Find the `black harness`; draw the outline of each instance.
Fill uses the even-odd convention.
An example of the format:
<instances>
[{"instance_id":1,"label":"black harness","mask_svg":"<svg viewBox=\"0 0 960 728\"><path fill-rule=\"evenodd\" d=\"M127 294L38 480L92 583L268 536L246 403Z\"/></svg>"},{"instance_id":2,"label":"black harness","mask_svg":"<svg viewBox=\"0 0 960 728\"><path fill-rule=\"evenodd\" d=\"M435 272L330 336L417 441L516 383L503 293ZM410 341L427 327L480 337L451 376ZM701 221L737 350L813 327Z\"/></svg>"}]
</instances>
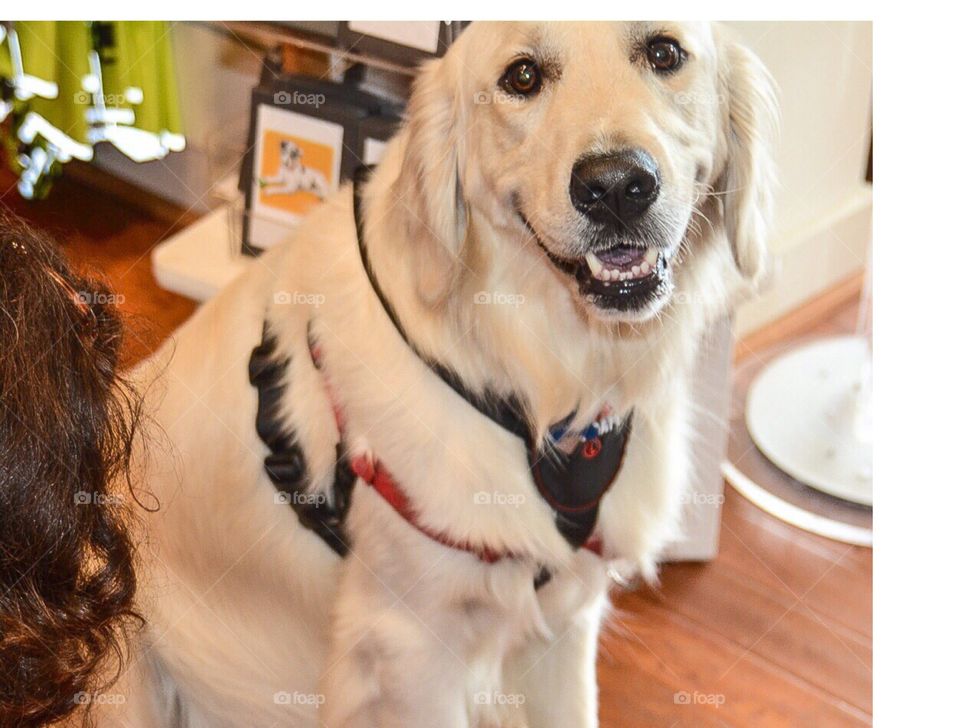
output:
<instances>
[{"instance_id":1,"label":"black harness","mask_svg":"<svg viewBox=\"0 0 960 728\"><path fill-rule=\"evenodd\" d=\"M258 398L256 429L260 438L271 450L264 460L264 470L277 490L277 499L290 505L297 515L301 525L317 534L339 555L344 556L349 552L349 543L344 528L344 521L349 509L356 477L350 467L344 441L337 441L335 448L336 462L332 485L327 494L322 497L309 491L310 480L302 450L294 432L284 426L281 416L282 403L285 392L284 377L289 358L279 355L276 339L265 322L261 343L253 349L248 367L249 381L257 388Z\"/></svg>"},{"instance_id":2,"label":"black harness","mask_svg":"<svg viewBox=\"0 0 960 728\"><path fill-rule=\"evenodd\" d=\"M590 427L579 433L568 433L568 427L577 412L572 413L551 427L549 443L538 443L524 415L522 403L516 395L504 397L485 389L479 393L470 390L453 370L423 354L407 334L392 305L385 295L371 267L365 242L361 206L361 190L372 170L368 167L359 167L354 178L354 214L361 260L371 286L397 331L412 351L455 392L480 413L523 441L532 479L538 491L554 512L556 528L575 550L587 544L594 532L601 500L620 471L631 429L632 411L621 421L601 413ZM283 395L283 371L287 363L276 351L276 341L265 324L263 341L253 352L250 362L250 381L258 388L257 432L272 451L265 459L266 472L281 494L288 498L303 525L315 532L342 556L348 548L343 526L356 477L351 468L342 442L337 444L337 464L329 501L306 497L305 489L309 482L301 450L293 434L281 426L279 418L279 404Z\"/></svg>"}]
</instances>

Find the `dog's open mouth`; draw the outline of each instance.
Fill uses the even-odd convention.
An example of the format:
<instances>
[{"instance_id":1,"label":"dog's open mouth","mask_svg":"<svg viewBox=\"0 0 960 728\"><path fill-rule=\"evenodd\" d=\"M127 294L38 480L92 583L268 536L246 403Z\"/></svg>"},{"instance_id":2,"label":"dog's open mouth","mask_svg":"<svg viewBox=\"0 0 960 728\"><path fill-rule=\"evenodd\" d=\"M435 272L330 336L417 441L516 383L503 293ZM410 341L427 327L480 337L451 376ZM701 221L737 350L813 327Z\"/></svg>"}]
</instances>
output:
<instances>
[{"instance_id":1,"label":"dog's open mouth","mask_svg":"<svg viewBox=\"0 0 960 728\"><path fill-rule=\"evenodd\" d=\"M602 250L589 252L582 258L564 258L552 253L520 210L518 205L518 213L522 221L555 266L565 273L574 277L578 284L580 293L588 302L597 308L623 312L636 312L658 299L665 297L672 289L669 252L654 247L622 244Z\"/></svg>"},{"instance_id":2,"label":"dog's open mouth","mask_svg":"<svg viewBox=\"0 0 960 728\"><path fill-rule=\"evenodd\" d=\"M591 304L601 308L623 311L639 309L652 300L667 292L669 285L668 259L665 253L655 248L623 245L594 253L590 251L576 266L575 275L581 292Z\"/></svg>"},{"instance_id":3,"label":"dog's open mouth","mask_svg":"<svg viewBox=\"0 0 960 728\"><path fill-rule=\"evenodd\" d=\"M589 303L599 308L621 311L635 311L670 291L669 256L663 251L655 248L626 245L621 245L605 250L587 253L582 259L564 260L551 255L551 259L563 271L575 277L581 293Z\"/></svg>"}]
</instances>

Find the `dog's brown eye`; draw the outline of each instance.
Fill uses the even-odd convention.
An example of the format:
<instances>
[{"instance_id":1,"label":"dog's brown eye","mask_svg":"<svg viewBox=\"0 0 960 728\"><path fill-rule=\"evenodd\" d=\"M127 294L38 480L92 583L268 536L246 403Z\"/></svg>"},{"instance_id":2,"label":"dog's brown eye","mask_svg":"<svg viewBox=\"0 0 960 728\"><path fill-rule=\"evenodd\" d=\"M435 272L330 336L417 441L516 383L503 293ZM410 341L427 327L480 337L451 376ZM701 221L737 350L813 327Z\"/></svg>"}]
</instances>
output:
<instances>
[{"instance_id":1,"label":"dog's brown eye","mask_svg":"<svg viewBox=\"0 0 960 728\"><path fill-rule=\"evenodd\" d=\"M523 96L528 96L537 92L540 88L542 81L542 76L539 68L535 62L529 59L521 59L510 65L507 69L503 79L502 84L509 92Z\"/></svg>"},{"instance_id":2,"label":"dog's brown eye","mask_svg":"<svg viewBox=\"0 0 960 728\"><path fill-rule=\"evenodd\" d=\"M647 45L647 54L650 63L655 70L663 72L675 71L681 64L683 60L683 52L678 43L672 39L666 38L655 38Z\"/></svg>"}]
</instances>

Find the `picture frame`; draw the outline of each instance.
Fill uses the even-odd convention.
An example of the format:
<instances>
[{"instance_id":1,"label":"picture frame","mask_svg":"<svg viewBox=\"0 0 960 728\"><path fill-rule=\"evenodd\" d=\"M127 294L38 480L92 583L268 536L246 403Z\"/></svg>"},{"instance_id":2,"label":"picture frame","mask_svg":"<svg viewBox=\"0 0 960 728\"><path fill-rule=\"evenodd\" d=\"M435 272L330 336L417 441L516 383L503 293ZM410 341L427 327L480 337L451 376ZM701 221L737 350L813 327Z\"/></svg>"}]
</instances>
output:
<instances>
[{"instance_id":1,"label":"picture frame","mask_svg":"<svg viewBox=\"0 0 960 728\"><path fill-rule=\"evenodd\" d=\"M240 178L245 200L242 229L242 252L255 256L286 238L316 205L337 191L342 180L350 178L359 158L358 123L370 113L367 109L347 101L347 96L338 90L316 85L305 85L289 79L279 83L262 84L252 91L248 145Z\"/></svg>"},{"instance_id":2,"label":"picture frame","mask_svg":"<svg viewBox=\"0 0 960 728\"><path fill-rule=\"evenodd\" d=\"M340 21L339 44L346 51L375 56L403 66L415 66L429 59L442 56L466 25L467 21L354 21Z\"/></svg>"}]
</instances>

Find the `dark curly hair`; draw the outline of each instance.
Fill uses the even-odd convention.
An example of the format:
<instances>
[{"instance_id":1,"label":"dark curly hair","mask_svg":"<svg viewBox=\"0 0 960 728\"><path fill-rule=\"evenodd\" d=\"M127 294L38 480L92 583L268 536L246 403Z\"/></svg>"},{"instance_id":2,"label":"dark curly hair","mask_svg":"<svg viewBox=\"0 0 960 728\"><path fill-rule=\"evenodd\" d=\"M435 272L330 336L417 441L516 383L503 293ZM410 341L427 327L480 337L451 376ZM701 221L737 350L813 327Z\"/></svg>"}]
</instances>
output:
<instances>
[{"instance_id":1,"label":"dark curly hair","mask_svg":"<svg viewBox=\"0 0 960 728\"><path fill-rule=\"evenodd\" d=\"M56 243L15 219L0 217L0 726L41 726L64 719L115 681L123 661L127 631L141 621L133 608L135 587L134 550L128 531L130 458L139 419L140 400L117 374L122 328L111 291L100 282L73 274Z\"/></svg>"}]
</instances>

